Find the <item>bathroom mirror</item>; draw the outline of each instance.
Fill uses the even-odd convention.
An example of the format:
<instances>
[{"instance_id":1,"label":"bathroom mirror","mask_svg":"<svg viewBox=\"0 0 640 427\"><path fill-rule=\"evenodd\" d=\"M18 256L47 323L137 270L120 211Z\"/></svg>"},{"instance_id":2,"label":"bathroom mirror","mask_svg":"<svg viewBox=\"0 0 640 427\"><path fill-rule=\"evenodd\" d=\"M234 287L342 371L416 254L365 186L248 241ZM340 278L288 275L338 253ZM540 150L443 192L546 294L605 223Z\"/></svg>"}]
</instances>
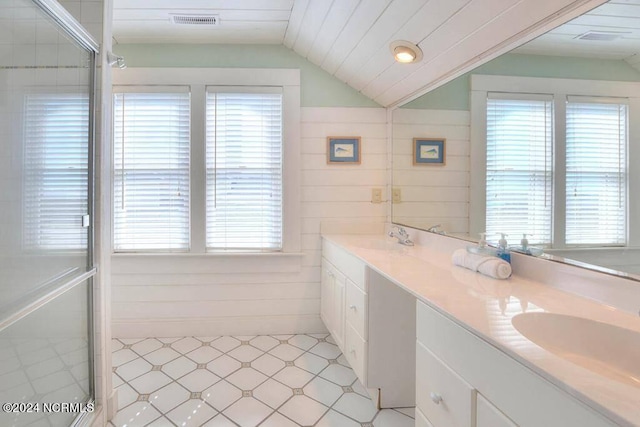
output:
<instances>
[{"instance_id":1,"label":"bathroom mirror","mask_svg":"<svg viewBox=\"0 0 640 427\"><path fill-rule=\"evenodd\" d=\"M545 258L590 267L640 280L640 254L637 250L640 210L633 196L640 187L638 159L640 131L635 119L640 108L634 93L640 86L640 1L610 1L530 42L471 71L393 111L392 219L394 223L477 241L479 231L489 230L487 240L495 244L499 238L498 231L509 232L509 244L519 244L523 233L531 233L530 242L545 249ZM489 162L510 157L517 162L531 161L529 168L538 169L534 157L541 155L546 169L541 173L512 178L532 181L549 180L541 187L532 184L524 190L503 184L493 191L487 183L495 177L495 171L486 172L488 150L492 150ZM596 157L598 166L607 163L607 152L594 151L579 144L611 129L612 122L622 145L613 151L617 170L598 171L610 180L601 186L587 184L595 179L584 174L576 178L570 173ZM510 127L499 127L505 123L503 106L523 99L547 109L532 136L522 135L528 124L513 119L513 110L508 111ZM443 162L421 162L420 140L443 140ZM529 150L510 150L510 140L531 137L524 145L533 146L540 132L547 135L548 149L536 154ZM523 209L533 212L513 226L491 210ZM617 109L618 122L602 121L601 111L582 111L593 106ZM606 235L617 235L609 241L608 236L581 240L581 236L597 235L617 221L623 223ZM607 218L587 215L604 204L608 206ZM586 194L577 209L572 199ZM492 133L502 133L503 137L486 136ZM534 86L520 83L535 80ZM494 203L494 196L501 199L501 204ZM592 205L583 205L590 197ZM520 134L503 134L520 130ZM576 125L577 120L589 125Z\"/></svg>"}]
</instances>

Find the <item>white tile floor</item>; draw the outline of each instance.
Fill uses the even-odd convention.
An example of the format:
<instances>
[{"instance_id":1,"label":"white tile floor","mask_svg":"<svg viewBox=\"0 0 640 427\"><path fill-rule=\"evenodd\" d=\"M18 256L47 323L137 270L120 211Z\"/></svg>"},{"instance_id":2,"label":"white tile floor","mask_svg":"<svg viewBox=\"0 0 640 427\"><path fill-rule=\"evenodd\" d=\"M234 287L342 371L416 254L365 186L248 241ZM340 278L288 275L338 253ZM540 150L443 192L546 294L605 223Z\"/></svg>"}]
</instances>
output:
<instances>
[{"instance_id":1,"label":"white tile floor","mask_svg":"<svg viewBox=\"0 0 640 427\"><path fill-rule=\"evenodd\" d=\"M338 348L327 334L305 335L243 336L128 339L113 339L113 386L118 388L119 411L111 423L118 427L132 426L283 427L309 426L326 427L414 427L413 408L376 411L375 407Z\"/></svg>"},{"instance_id":2,"label":"white tile floor","mask_svg":"<svg viewBox=\"0 0 640 427\"><path fill-rule=\"evenodd\" d=\"M89 342L84 338L13 338L1 337L0 342L0 402L62 402L77 403L86 402L89 396ZM0 413L0 426L69 426L78 413L60 413L32 412L6 413L4 411Z\"/></svg>"}]
</instances>

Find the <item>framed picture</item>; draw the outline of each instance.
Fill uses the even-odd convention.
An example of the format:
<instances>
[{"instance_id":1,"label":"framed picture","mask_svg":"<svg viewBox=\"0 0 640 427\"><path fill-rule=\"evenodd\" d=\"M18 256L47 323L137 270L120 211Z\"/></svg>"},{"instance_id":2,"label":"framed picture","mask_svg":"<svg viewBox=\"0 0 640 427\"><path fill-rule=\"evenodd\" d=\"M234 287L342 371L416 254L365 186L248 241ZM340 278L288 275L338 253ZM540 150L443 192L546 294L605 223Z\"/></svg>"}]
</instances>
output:
<instances>
[{"instance_id":1,"label":"framed picture","mask_svg":"<svg viewBox=\"0 0 640 427\"><path fill-rule=\"evenodd\" d=\"M414 138L413 141L414 145L413 150L413 165L445 165L446 153L446 149L445 145L446 139L442 138Z\"/></svg>"},{"instance_id":2,"label":"framed picture","mask_svg":"<svg viewBox=\"0 0 640 427\"><path fill-rule=\"evenodd\" d=\"M327 137L327 164L361 164L361 151L360 147L361 139L360 137Z\"/></svg>"}]
</instances>

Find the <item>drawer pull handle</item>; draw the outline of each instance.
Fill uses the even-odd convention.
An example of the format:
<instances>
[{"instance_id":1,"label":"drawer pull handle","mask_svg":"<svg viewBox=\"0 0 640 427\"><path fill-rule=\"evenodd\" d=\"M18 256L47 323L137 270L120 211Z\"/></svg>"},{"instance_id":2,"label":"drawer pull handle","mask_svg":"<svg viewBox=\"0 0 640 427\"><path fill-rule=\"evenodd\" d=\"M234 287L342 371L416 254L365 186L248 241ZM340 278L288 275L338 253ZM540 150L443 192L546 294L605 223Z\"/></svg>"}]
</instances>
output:
<instances>
[{"instance_id":1,"label":"drawer pull handle","mask_svg":"<svg viewBox=\"0 0 640 427\"><path fill-rule=\"evenodd\" d=\"M432 392L431 391L430 396L431 400L437 405L441 403L443 399L442 400L442 396L436 393Z\"/></svg>"},{"instance_id":2,"label":"drawer pull handle","mask_svg":"<svg viewBox=\"0 0 640 427\"><path fill-rule=\"evenodd\" d=\"M355 311L357 307L354 305L350 305L349 307L350 309Z\"/></svg>"},{"instance_id":3,"label":"drawer pull handle","mask_svg":"<svg viewBox=\"0 0 640 427\"><path fill-rule=\"evenodd\" d=\"M332 272L328 272L328 276L331 278L335 278L335 276Z\"/></svg>"}]
</instances>

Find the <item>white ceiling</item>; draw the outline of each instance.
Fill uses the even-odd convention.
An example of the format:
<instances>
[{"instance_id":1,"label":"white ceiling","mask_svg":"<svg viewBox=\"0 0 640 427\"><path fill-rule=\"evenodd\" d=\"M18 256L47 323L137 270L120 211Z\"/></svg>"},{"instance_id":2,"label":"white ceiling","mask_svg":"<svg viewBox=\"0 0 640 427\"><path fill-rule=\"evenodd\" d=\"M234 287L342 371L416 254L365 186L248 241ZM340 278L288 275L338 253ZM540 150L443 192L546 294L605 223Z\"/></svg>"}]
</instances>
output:
<instances>
[{"instance_id":1,"label":"white ceiling","mask_svg":"<svg viewBox=\"0 0 640 427\"><path fill-rule=\"evenodd\" d=\"M380 104L387 106L409 98L458 71L513 45L518 38L542 27L551 20L559 18L555 13L563 9L572 13L587 4L601 3L605 0L223 0L154 0L114 0L113 34L117 43L164 43L283 44L310 61ZM424 57L418 64L397 64L389 51L389 43L398 39L411 41L421 47ZM210 28L179 26L169 23L171 13L202 14L218 14L222 25Z\"/></svg>"},{"instance_id":2,"label":"white ceiling","mask_svg":"<svg viewBox=\"0 0 640 427\"><path fill-rule=\"evenodd\" d=\"M547 33L519 48L514 51L518 53L581 57L624 60L640 69L640 0L612 0L587 13ZM617 33L620 37L611 41L582 40L577 38L589 31L612 33Z\"/></svg>"},{"instance_id":3,"label":"white ceiling","mask_svg":"<svg viewBox=\"0 0 640 427\"><path fill-rule=\"evenodd\" d=\"M114 0L113 21L113 32L116 43L191 43L246 44L282 44L294 4L294 0L172 0ZM171 24L169 19L171 14L197 14L208 15L215 14L219 16L221 25L217 27L188 26Z\"/></svg>"}]
</instances>

